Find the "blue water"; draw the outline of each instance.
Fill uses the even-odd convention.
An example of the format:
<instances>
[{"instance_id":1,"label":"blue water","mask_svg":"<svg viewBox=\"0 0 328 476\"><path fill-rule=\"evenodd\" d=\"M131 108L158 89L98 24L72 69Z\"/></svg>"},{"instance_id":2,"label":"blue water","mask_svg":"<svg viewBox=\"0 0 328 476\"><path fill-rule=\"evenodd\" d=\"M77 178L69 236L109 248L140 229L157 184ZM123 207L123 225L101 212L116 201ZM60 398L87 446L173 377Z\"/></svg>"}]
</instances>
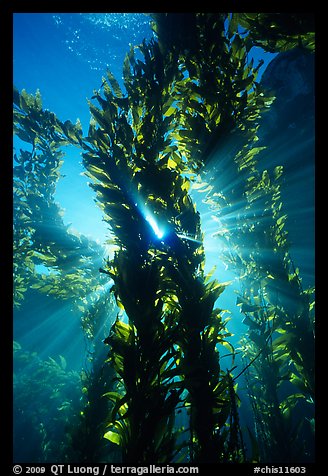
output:
<instances>
[{"instance_id":1,"label":"blue water","mask_svg":"<svg viewBox=\"0 0 328 476\"><path fill-rule=\"evenodd\" d=\"M111 70L122 86L122 63L131 43L135 45L153 36L148 15L141 13L109 13L81 14L21 13L14 15L14 53L13 57L14 75L14 84L20 90L24 88L29 93L34 93L38 88L42 95L43 107L54 111L62 121L69 119L74 123L78 117L85 132L88 128L90 117L87 101L100 86L107 67ZM101 211L94 205L94 193L87 185L88 179L82 175L83 169L79 152L72 148L67 148L67 156L61 169L64 176L58 183L55 196L61 206L65 211L64 222L81 233L103 244L109 236L109 229L102 220ZM263 58L265 62L260 71L259 79L269 61L275 56L258 48L253 48L252 54L256 62ZM208 248L207 269L211 269L216 262L216 252L211 258L211 233L207 232L205 244ZM224 268L220 266L220 281L230 281L232 276L228 273L223 276ZM235 296L233 292L226 305L234 306ZM199 196L192 197L199 201ZM227 299L223 294L222 301Z\"/></svg>"},{"instance_id":2,"label":"blue water","mask_svg":"<svg viewBox=\"0 0 328 476\"><path fill-rule=\"evenodd\" d=\"M15 87L34 94L38 88L41 92L44 108L54 111L61 121L80 119L84 132L88 129L90 116L87 101L102 84L102 79L108 67L122 85L122 63L130 44L135 45L153 36L148 15L140 13L91 13L87 14L75 13L16 13L14 17L14 47L13 62ZM31 295L19 311L15 312L14 328L15 338L25 350L37 353L40 359L64 357L69 369L77 372L86 366L85 343L78 316L71 313L68 307L49 298L45 307L44 300ZM82 175L83 169L79 152L68 147L62 170L63 175L58 184L55 197L65 212L64 222L79 232L104 245L110 234L108 228L102 219L101 213L94 202L94 193L88 186L86 177ZM214 230L210 210L202 203L200 195L192 194L201 213L203 228L205 233L206 269L218 266L214 275L222 282L232 282L221 296L218 304L220 308L230 310L227 314L231 319L228 326L233 335L230 340L237 348L240 336L248 329L242 322L243 317L236 305L236 292L241 288L233 272L227 271L223 263L218 260L217 244L212 236ZM307 256L303 264L304 278L310 285L313 280L314 264L313 245L312 237L305 241L298 220L293 233L295 258ZM264 64L261 69L259 79L274 56L256 47L251 53L257 61L264 58ZM297 195L301 185L307 179L303 175L299 178L295 170L294 181L296 185L292 190L290 204ZM296 201L293 208L289 211L294 218L301 214ZM233 364L228 358L221 363L224 370ZM312 201L309 205L308 216L313 217ZM18 148L23 146L18 139L13 144ZM243 364L237 358L236 362L241 370ZM242 418L249 419L246 411ZM244 387L241 379L241 392Z\"/></svg>"}]
</instances>

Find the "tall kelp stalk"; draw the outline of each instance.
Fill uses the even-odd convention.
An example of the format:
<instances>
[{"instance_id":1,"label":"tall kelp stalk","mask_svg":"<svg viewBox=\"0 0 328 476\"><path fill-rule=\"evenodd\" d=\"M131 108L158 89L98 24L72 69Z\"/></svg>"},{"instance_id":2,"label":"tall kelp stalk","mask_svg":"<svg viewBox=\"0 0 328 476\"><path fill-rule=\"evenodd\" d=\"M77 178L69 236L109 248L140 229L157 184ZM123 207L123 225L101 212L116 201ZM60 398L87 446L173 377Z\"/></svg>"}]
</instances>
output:
<instances>
[{"instance_id":1,"label":"tall kelp stalk","mask_svg":"<svg viewBox=\"0 0 328 476\"><path fill-rule=\"evenodd\" d=\"M27 289L34 289L61 299L72 299L81 307L80 311L83 311L90 294L95 293L109 280L100 276L98 270L103 261L104 250L101 246L81 235L75 234L63 221L64 212L56 202L54 196L64 155L61 147L69 142L62 136L55 113L42 109L41 95L38 91L35 96L14 90L14 132L20 140L25 142L31 150L21 150L14 155L14 280L15 305L19 305ZM36 265L43 265L44 270L43 274L37 271Z\"/></svg>"},{"instance_id":2,"label":"tall kelp stalk","mask_svg":"<svg viewBox=\"0 0 328 476\"><path fill-rule=\"evenodd\" d=\"M109 392L108 397L115 401L110 429L104 436L122 446L124 463L171 462L176 454L174 423L175 408L181 398L184 388L189 392L192 417L192 444L197 447L197 460L218 458L219 448L214 446L215 430L223 427L229 415L230 402L229 385L218 365L218 354L214 346L225 339L225 330L220 311L213 311L214 302L225 287L204 277L204 256L199 216L188 194L189 180L181 174L187 170L183 156L173 142L175 127L170 108L172 104L171 94L175 83L184 78L172 56L163 58L156 41L139 46L145 61L136 60L133 50L127 55L124 67L124 79L128 95L125 99L113 76L109 73L103 84L105 98L96 93L101 110L90 103L91 113L100 126L96 129L92 122L84 146L89 151L83 154L88 175L96 182L91 186L97 190L99 200L113 231L118 248L113 259L105 269L115 282L114 291L119 304L126 311L128 323L117 320L106 342L111 345L110 357L121 380L118 392Z\"/></svg>"},{"instance_id":3,"label":"tall kelp stalk","mask_svg":"<svg viewBox=\"0 0 328 476\"><path fill-rule=\"evenodd\" d=\"M215 175L222 177L220 186L217 176L211 181L212 186L200 181L197 188L208 192L207 203L219 206L223 213L220 218L220 228L217 235L226 235L229 253L233 258L235 268L253 275L252 283L245 284L246 293L256 293L255 301L262 300L263 296L257 296L264 276L269 279L264 296L270 287L282 286L279 291L281 300L284 292L285 306L298 308L301 317L294 316L292 325L289 320L291 313L284 309L284 320L293 332L276 340L275 345L281 357L293 356L298 375L291 374L291 380L306 388L305 393L291 395L284 401L278 401L279 412L287 416L299 399L313 394L313 324L310 315L314 303L308 298L311 290L303 292L299 277L284 246L283 226L286 217L280 212L282 205L279 201L279 187L276 182L282 173L281 167L277 167L273 173L271 189L268 171L258 172L257 157L264 147L257 147L257 133L261 112L270 105L273 99L256 83L256 70L247 62L248 50L255 44L270 44L271 52L274 45L277 51L304 45L313 51L313 23L305 22L303 17L293 17L294 27L287 36L283 27L286 23L286 16L278 14L234 14L226 30L235 61L229 58L227 45L221 52L220 68L225 64L230 77L240 81L224 81L224 67L219 76L205 74L218 69L210 54L216 48L205 42L210 35L203 34L197 45L197 33L202 32L202 24L206 23L208 33L215 30L215 24L209 20L210 16L200 14L195 22L193 15L185 22L187 33L185 37L183 28L173 29L180 39L180 54L191 54L197 59L185 61L188 76L185 81L189 81L191 106L183 109L188 103L177 98L178 107L188 112L181 117L185 127L177 138L188 156L211 159L210 151L214 152L215 163L208 180ZM231 116L220 125L221 111L215 99L221 98L225 113L233 112L236 127L232 128ZM250 31L246 39L236 33L239 18L249 22ZM179 16L174 17L158 15L159 31L178 20ZM220 160L220 126L224 129L221 146L231 152L231 160ZM254 20L266 25L274 23L274 29L262 28L262 37L254 26ZM263 254L267 248L272 249L274 254L272 264ZM264 307L269 329L272 328L272 313L267 314L268 302ZM227 97L220 97L218 91L224 91L227 84L232 86ZM200 84L208 86L204 100L199 94ZM208 57L208 71L200 58L205 51ZM208 147L203 157L202 138L207 138ZM254 265L253 254L261 255L261 264ZM166 47L179 48L170 44L172 36L167 39ZM240 301L243 311L251 304ZM249 243L254 243L255 251L250 253ZM278 367L272 362L271 372ZM310 342L306 350L302 342ZM279 445L284 445L284 440L280 437ZM296 441L294 433L290 446ZM264 370L268 365L258 366ZM265 337L262 344L268 344ZM202 133L195 136L196 130ZM279 331L285 334L286 328ZM258 349L259 354L264 350Z\"/></svg>"},{"instance_id":4,"label":"tall kelp stalk","mask_svg":"<svg viewBox=\"0 0 328 476\"><path fill-rule=\"evenodd\" d=\"M280 461L291 462L297 459L313 459L313 442L312 433L303 428L298 406L308 416L303 425L313 422L314 374L314 348L313 289L303 290L300 276L291 259L285 226L287 216L284 212L280 187L283 168L278 165L273 171L263 170L258 161L258 155L262 148L254 147L257 138L254 134L251 143L234 151L229 166L231 179L239 184L233 196L225 183L212 182L213 187L208 197L208 203L218 207L220 228L216 234L225 240L226 261L232 269L239 270L241 276L242 292L237 302L245 316L244 323L250 327L247 337L243 339L243 349L249 360L248 382L263 461ZM279 41L269 42L269 49L285 50L294 47L297 35L290 39L279 34ZM299 32L300 38L296 45L301 48L304 41L308 49L313 50L313 33L307 29L307 42L302 27ZM240 14L250 16L247 20L251 26L255 17L267 24L271 19L265 14ZM264 33L262 38L257 30L257 41L264 47L268 39ZM273 14L273 24L279 23L279 14ZM239 19L238 13L234 18L235 23ZM250 37L256 34L251 30ZM298 21L303 24L301 17Z\"/></svg>"},{"instance_id":5,"label":"tall kelp stalk","mask_svg":"<svg viewBox=\"0 0 328 476\"><path fill-rule=\"evenodd\" d=\"M223 341L226 334L220 312L213 309L215 301L225 287L214 281L209 283L204 273L204 256L198 215L188 193L190 184L186 176L198 170L216 143L234 128L239 128L247 135L246 124L263 104L263 94L254 81L256 69L249 65L245 72L246 48L238 34L232 41L224 36L224 15L195 14L187 17L193 42L181 50L179 41L168 43L164 33L159 33L160 41L141 45L144 61L136 59L132 49L127 56L124 67L124 78L128 96L124 97L111 73L103 82L103 97L100 91L94 94L102 109L89 105L98 128L91 122L88 137L83 141L85 166L93 180L101 205L114 232L119 249L106 270L115 282L114 292L129 318L128 325L118 319L107 342L112 345L112 359L124 385L124 394L110 392L107 396L116 402L113 413L119 416L105 437L123 446L123 461L170 461L173 455L173 433L167 423L172 421L175 406L184 387L188 390L191 412L192 458L197 461L232 460L225 445L226 436L225 429L226 419L234 414L231 404L231 387L228 375L220 370L216 345ZM158 228L167 227L165 240L157 240L148 222L158 221ZM167 21L180 21L182 17L176 14L159 17ZM78 138L76 129L72 124L65 135ZM149 288L146 292L140 282L146 282ZM248 93L252 83L257 92ZM139 414L135 412L135 401L139 404ZM159 339L160 332L168 338ZM237 447L239 442L229 442Z\"/></svg>"},{"instance_id":6,"label":"tall kelp stalk","mask_svg":"<svg viewBox=\"0 0 328 476\"><path fill-rule=\"evenodd\" d=\"M112 372L108 365L103 369L106 348L101 341L108 331L114 307L111 296L107 293L109 277L99 273L99 268L103 263L104 250L101 246L81 235L72 232L63 222L63 211L55 201L54 196L63 160L62 146L70 144L62 130L67 131L67 126L59 122L54 113L42 109L41 95L38 91L35 96L14 90L14 131L30 150L21 150L14 157L14 304L18 307L24 306L23 298L26 292L40 293L45 296L69 303L69 312L80 314L86 345L86 367L82 374L82 393L81 398L85 407L77 416L74 424L68 433L70 448L62 448L62 458L77 461L99 461L101 449L104 445L103 436L109 405L102 396L113 377ZM44 460L48 460L49 451L43 450ZM44 272L38 272L37 265L43 265ZM43 434L47 435L48 430L45 426Z\"/></svg>"},{"instance_id":7,"label":"tall kelp stalk","mask_svg":"<svg viewBox=\"0 0 328 476\"><path fill-rule=\"evenodd\" d=\"M202 14L159 14L154 16L156 21L155 30L159 37L159 44L163 55L172 50L179 59L180 68L183 73L183 78L171 94L172 106L169 113L178 124L174 137L178 146L178 150L188 161L190 169L196 172L209 162L218 146L227 142L232 136L238 145L253 142L258 125L256 121L260 113L270 105L270 98L265 97L263 90L256 81L258 66L253 67L253 62L248 62L248 54L251 44L235 32L229 30L225 33L224 23L226 15ZM206 427L200 422L215 420L213 413L202 406L201 399L206 402L205 407L210 407L214 392L209 391L207 397L204 389L211 388L211 384L202 381L202 396L198 396L193 387L190 388L191 399L194 398L195 414L200 417L195 426L199 436L199 461L224 460L222 443L219 432L202 434ZM191 345L189 365L192 370L196 362L195 355L200 345L197 341L199 329L195 329L196 338L193 334L193 323L189 323L186 341ZM195 298L191 305L195 309L203 303L199 295L201 287L195 283L193 294ZM234 181L228 189L231 197L239 195L237 185ZM193 187L200 189L206 187L199 178ZM213 370L215 375L220 370L217 362L217 368ZM222 416L222 412L216 415L219 421ZM197 377L192 382L197 385Z\"/></svg>"},{"instance_id":8,"label":"tall kelp stalk","mask_svg":"<svg viewBox=\"0 0 328 476\"><path fill-rule=\"evenodd\" d=\"M300 404L309 421L313 417L314 379L314 342L312 290L303 291L298 271L294 269L288 251L287 233L284 229L286 217L283 213L279 182L282 172L281 167L276 167L274 176L270 178L267 171L263 182L263 173L260 180L253 180L251 189L247 194L249 202L247 209L249 216L253 218L244 229L243 245L251 236L253 245L246 260L240 244L241 253L237 253L239 266L243 262L243 275L241 279L242 292L236 301L245 317L244 322L250 329L242 340L244 353L252 364L248 369L248 386L255 415L255 426L263 461L291 463L302 458L306 460L310 457L312 436L310 429L304 432L302 425L306 426L306 422L297 411ZM303 401L306 400L308 408L304 407Z\"/></svg>"},{"instance_id":9,"label":"tall kelp stalk","mask_svg":"<svg viewBox=\"0 0 328 476\"><path fill-rule=\"evenodd\" d=\"M165 462L171 461L175 450L174 413L181 391L176 391L174 384L175 364L179 351L174 347L176 326L173 313L163 314L163 301L166 291L161 284L163 280L163 267L161 260L160 242L152 228L149 219L158 220L159 228L167 222L167 198L175 187L181 186L182 179L176 184L178 177L167 168L168 157L160 157L158 153L170 145L168 140L165 144L164 134L168 132L162 112L162 83L158 85L163 73L161 66L154 74L153 66L158 66L152 61L148 47L144 45L146 63L136 62L132 50L127 58L124 69L128 98L124 98L117 83L110 73L103 85L105 99L97 92L96 97L102 109L90 104L91 113L100 126L96 129L92 122L85 143L84 163L94 183L106 220L110 222L118 248L113 259L104 270L111 276L115 283L113 290L119 305L127 312L128 324L118 317L106 342L111 345L110 358L119 377L117 391L106 394L115 404L106 438L122 447L122 462L136 463ZM130 65L135 69L135 75L131 76ZM150 48L157 48L155 43Z\"/></svg>"}]
</instances>

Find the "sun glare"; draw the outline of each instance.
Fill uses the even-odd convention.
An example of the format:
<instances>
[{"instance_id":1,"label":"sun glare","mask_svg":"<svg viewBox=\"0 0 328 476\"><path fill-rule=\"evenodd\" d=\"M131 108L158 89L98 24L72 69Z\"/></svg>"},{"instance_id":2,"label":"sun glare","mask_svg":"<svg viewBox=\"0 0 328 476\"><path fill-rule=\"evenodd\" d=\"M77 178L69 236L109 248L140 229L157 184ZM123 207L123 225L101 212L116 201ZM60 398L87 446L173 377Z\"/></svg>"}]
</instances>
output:
<instances>
[{"instance_id":1,"label":"sun glare","mask_svg":"<svg viewBox=\"0 0 328 476\"><path fill-rule=\"evenodd\" d=\"M162 239L164 235L164 232L159 228L157 223L153 216L149 214L147 214L145 218L148 222L152 228L156 236L160 239Z\"/></svg>"}]
</instances>

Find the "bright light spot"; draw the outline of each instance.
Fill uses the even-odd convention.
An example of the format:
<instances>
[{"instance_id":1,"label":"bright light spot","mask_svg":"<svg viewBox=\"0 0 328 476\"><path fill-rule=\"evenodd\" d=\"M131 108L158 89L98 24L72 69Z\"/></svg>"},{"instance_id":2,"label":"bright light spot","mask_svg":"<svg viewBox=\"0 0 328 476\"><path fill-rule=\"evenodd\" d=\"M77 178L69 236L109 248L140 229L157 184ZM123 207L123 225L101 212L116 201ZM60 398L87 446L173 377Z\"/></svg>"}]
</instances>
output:
<instances>
[{"instance_id":1,"label":"bright light spot","mask_svg":"<svg viewBox=\"0 0 328 476\"><path fill-rule=\"evenodd\" d=\"M159 239L160 239L164 236L164 232L160 230L153 216L152 216L148 214L145 218L151 226L154 232Z\"/></svg>"},{"instance_id":2,"label":"bright light spot","mask_svg":"<svg viewBox=\"0 0 328 476\"><path fill-rule=\"evenodd\" d=\"M179 238L188 240L199 244L202 245L202 241L196 239L187 235L183 234L177 234L177 235Z\"/></svg>"}]
</instances>

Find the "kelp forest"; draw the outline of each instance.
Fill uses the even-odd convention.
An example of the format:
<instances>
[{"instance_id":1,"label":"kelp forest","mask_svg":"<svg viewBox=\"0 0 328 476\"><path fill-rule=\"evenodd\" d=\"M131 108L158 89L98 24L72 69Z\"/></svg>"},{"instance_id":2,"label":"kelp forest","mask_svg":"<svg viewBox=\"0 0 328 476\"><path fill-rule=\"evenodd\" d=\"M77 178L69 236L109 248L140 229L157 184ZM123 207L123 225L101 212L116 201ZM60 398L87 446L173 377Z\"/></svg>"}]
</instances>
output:
<instances>
[{"instance_id":1,"label":"kelp forest","mask_svg":"<svg viewBox=\"0 0 328 476\"><path fill-rule=\"evenodd\" d=\"M62 355L44 358L14 339L14 457L16 462L157 464L180 463L273 463L298 464L314 462L314 283L305 286L289 237L289 209L283 197L289 180L276 148L274 162L265 159L271 153L269 136L262 131L279 99L276 91L257 79L261 63L249 58L253 46L278 55L296 55L309 65L314 57L314 18L308 13L152 13L153 38L128 48L122 67L122 85L109 68L86 103L91 118L88 130L42 106L42 91L30 92L14 88L14 133L20 142L14 153L14 235L14 315L33 302L47 302L55 309L65 308L65 324L71 342L77 329L70 323L77 314L83 334L82 367L72 370ZM64 224L65 212L55 198L56 188L62 177L61 168L73 149L78 151L95 200L109 231L107 243L98 243ZM224 273L206 268L204 209L210 217L216 264L233 275L235 308L229 309L220 303L232 284ZM243 333L237 343L230 326L234 322L242 322ZM58 337L50 332L49 341Z\"/></svg>"}]
</instances>

